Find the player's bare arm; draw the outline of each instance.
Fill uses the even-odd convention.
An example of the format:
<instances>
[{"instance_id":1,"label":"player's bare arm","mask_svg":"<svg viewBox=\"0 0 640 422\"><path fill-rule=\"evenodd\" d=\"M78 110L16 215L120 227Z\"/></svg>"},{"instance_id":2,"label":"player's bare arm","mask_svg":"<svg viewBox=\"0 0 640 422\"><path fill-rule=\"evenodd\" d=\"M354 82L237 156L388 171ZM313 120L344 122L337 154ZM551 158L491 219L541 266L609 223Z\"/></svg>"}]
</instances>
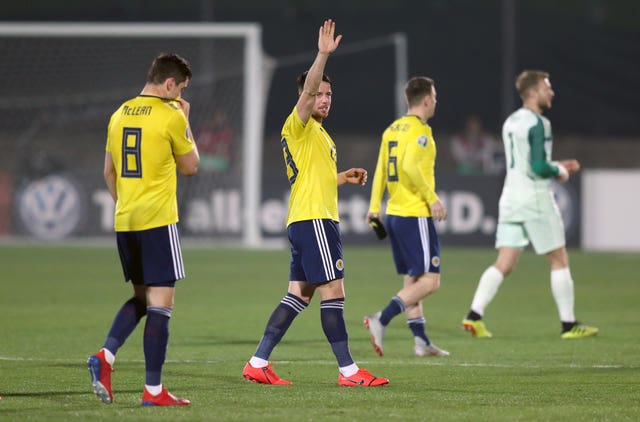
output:
<instances>
[{"instance_id":1,"label":"player's bare arm","mask_svg":"<svg viewBox=\"0 0 640 422\"><path fill-rule=\"evenodd\" d=\"M361 185L365 185L367 180L368 174L366 170L362 168L351 168L351 169L338 173L337 181L339 186L345 183L356 184Z\"/></svg>"},{"instance_id":2,"label":"player's bare arm","mask_svg":"<svg viewBox=\"0 0 640 422\"><path fill-rule=\"evenodd\" d=\"M117 202L116 177L116 172L111 153L108 150L105 154L104 169L103 173L106 184L111 195L114 201Z\"/></svg>"},{"instance_id":3,"label":"player's bare arm","mask_svg":"<svg viewBox=\"0 0 640 422\"><path fill-rule=\"evenodd\" d=\"M193 176L197 171L199 163L199 156L198 151L194 143L194 148L189 152L185 154L175 156L176 165L181 175L186 176Z\"/></svg>"},{"instance_id":4,"label":"player's bare arm","mask_svg":"<svg viewBox=\"0 0 640 422\"><path fill-rule=\"evenodd\" d=\"M189 121L190 103L183 98L179 97L176 99L187 120L187 130L186 128L187 135L193 144L193 150L186 154L179 156L175 156L176 164L180 173L184 176L193 176L197 171L200 159L196 142L191 129Z\"/></svg>"},{"instance_id":5,"label":"player's bare arm","mask_svg":"<svg viewBox=\"0 0 640 422\"><path fill-rule=\"evenodd\" d=\"M300 94L296 107L299 116L302 121L306 123L311 115L327 60L330 54L334 52L342 39L342 35L335 36L335 23L330 18L319 28L318 43L318 53L313 63L308 72L302 92Z\"/></svg>"}]
</instances>

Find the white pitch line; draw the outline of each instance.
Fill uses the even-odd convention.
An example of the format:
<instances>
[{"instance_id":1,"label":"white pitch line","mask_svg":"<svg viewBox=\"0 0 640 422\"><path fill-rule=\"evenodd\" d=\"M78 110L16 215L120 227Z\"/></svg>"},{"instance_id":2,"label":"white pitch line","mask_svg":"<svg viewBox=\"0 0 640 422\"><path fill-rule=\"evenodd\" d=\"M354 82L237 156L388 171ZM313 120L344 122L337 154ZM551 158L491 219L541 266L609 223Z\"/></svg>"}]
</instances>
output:
<instances>
[{"instance_id":1,"label":"white pitch line","mask_svg":"<svg viewBox=\"0 0 640 422\"><path fill-rule=\"evenodd\" d=\"M547 365L535 364L500 364L477 362L458 362L450 358L431 358L421 359L418 358L410 360L390 360L386 361L380 360L364 360L357 362L364 365L377 364L388 366L437 366L460 367L474 367L525 369L563 368L570 369L640 369L640 365L596 364L591 365L579 364L551 364ZM48 362L71 363L84 363L84 358L74 359L62 358L35 358L4 356L0 356L0 361L27 362ZM167 359L165 363L180 364L220 364L224 363L235 362L227 359L221 359L211 360L205 359L201 360L191 359L182 360L178 359ZM271 361L278 364L303 365L336 365L335 360L305 360L299 361L279 360ZM144 360L136 359L119 359L118 362L131 363L144 363Z\"/></svg>"}]
</instances>

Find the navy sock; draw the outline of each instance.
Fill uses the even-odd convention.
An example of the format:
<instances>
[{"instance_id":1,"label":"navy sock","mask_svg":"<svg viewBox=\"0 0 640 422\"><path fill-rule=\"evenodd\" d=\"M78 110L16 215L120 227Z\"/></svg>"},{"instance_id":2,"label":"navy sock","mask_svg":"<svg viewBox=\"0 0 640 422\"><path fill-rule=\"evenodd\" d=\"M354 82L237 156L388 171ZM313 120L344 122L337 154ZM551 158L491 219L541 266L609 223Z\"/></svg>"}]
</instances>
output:
<instances>
[{"instance_id":1,"label":"navy sock","mask_svg":"<svg viewBox=\"0 0 640 422\"><path fill-rule=\"evenodd\" d=\"M323 330L332 348L333 352L336 357L339 367L345 367L354 363L349 348L348 339L348 335L344 318L344 298L340 298L322 301L320 305L321 313L321 321Z\"/></svg>"},{"instance_id":2,"label":"navy sock","mask_svg":"<svg viewBox=\"0 0 640 422\"><path fill-rule=\"evenodd\" d=\"M144 333L143 345L144 349L146 372L146 385L161 385L162 368L165 360L169 336L169 322L172 312L171 308L149 306L147 309L147 318Z\"/></svg>"},{"instance_id":3,"label":"navy sock","mask_svg":"<svg viewBox=\"0 0 640 422\"><path fill-rule=\"evenodd\" d=\"M146 304L135 296L126 301L116 315L103 346L105 348L115 355L119 349L136 327L140 320L146 313Z\"/></svg>"},{"instance_id":4,"label":"navy sock","mask_svg":"<svg viewBox=\"0 0 640 422\"><path fill-rule=\"evenodd\" d=\"M430 340L427 335L425 329L426 321L424 317L417 317L419 318L407 319L407 323L414 336L414 337L418 337L425 341L427 345L431 345Z\"/></svg>"},{"instance_id":5,"label":"navy sock","mask_svg":"<svg viewBox=\"0 0 640 422\"><path fill-rule=\"evenodd\" d=\"M281 301L271 315L264 332L263 336L260 341L254 356L269 361L269 357L275 347L280 341L292 323L296 316L308 306L306 302L300 298L292 294L288 293Z\"/></svg>"},{"instance_id":6,"label":"navy sock","mask_svg":"<svg viewBox=\"0 0 640 422\"><path fill-rule=\"evenodd\" d=\"M391 300L387 306L382 310L380 318L380 323L384 326L388 325L392 318L401 313L405 311L406 306L402 299L397 296L393 296Z\"/></svg>"}]
</instances>

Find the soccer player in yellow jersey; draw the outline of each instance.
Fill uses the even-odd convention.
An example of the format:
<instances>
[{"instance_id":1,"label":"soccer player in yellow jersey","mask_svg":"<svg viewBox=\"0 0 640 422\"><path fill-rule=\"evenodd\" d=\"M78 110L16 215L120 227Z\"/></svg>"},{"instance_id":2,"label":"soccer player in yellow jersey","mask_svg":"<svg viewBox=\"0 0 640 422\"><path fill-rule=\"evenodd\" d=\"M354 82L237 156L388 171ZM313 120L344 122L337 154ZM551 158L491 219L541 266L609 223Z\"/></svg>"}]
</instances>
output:
<instances>
[{"instance_id":1,"label":"soccer player in yellow jersey","mask_svg":"<svg viewBox=\"0 0 640 422\"><path fill-rule=\"evenodd\" d=\"M502 134L506 155L507 171L499 204L499 220L496 233L496 246L498 253L495 263L487 268L481 276L469 311L462 323L463 328L477 338L491 338L492 334L486 327L482 319L486 308L493 299L505 277L513 271L524 247L531 243L536 253L546 255L550 266L550 276L551 290L557 306L561 324L561 339L576 339L594 336L599 332L597 328L577 322L574 313L574 289L565 242L565 235L563 221L551 189L551 178L565 183L571 175L580 169L577 160L551 161L553 140L550 122L542 113L550 108L555 94L546 71L525 70L516 79L516 88L523 102L522 107L512 113L504 122Z\"/></svg>"},{"instance_id":2,"label":"soccer player in yellow jersey","mask_svg":"<svg viewBox=\"0 0 640 422\"><path fill-rule=\"evenodd\" d=\"M383 356L383 338L386 327L393 317L403 312L407 314L407 322L414 338L414 350L417 356L449 356L448 352L432 344L425 330L425 320L422 307L422 299L437 290L440 284L440 262L439 243L433 220L443 220L447 217L446 209L436 193L434 170L436 155L436 147L431 128L427 122L435 113L437 95L433 79L425 77L415 77L406 82L405 93L408 109L407 114L394 122L384 131L373 181L368 218L379 218L382 198L386 188L389 197L386 208L386 225L391 243L393 256L397 272L403 276L403 288L395 295L384 309L364 318L364 325L369 330L373 347L379 355Z\"/></svg>"},{"instance_id":3,"label":"soccer player in yellow jersey","mask_svg":"<svg viewBox=\"0 0 640 422\"><path fill-rule=\"evenodd\" d=\"M322 126L323 120L328 116L331 104L331 82L323 72L329 55L338 47L342 35L335 36L335 22L328 20L319 28L318 53L310 69L298 78L298 100L282 129L282 145L287 174L291 187L287 227L291 247L290 278L288 292L271 315L256 351L242 371L244 378L257 383L283 385L292 383L277 376L269 362L270 354L280 341L297 315L308 306L316 290L321 294L320 310L322 327L337 360L339 369L338 384L342 386L380 386L388 383L389 379L376 377L363 368L359 368L351 357L344 317L344 268L339 227L337 187L345 183L362 184L366 182L367 172L361 168L354 168L338 173L335 143Z\"/></svg>"},{"instance_id":4,"label":"soccer player in yellow jersey","mask_svg":"<svg viewBox=\"0 0 640 422\"><path fill-rule=\"evenodd\" d=\"M142 317L147 315L143 341L146 371L146 378L141 405L150 406L188 405L190 401L173 396L161 383L162 368L165 360L169 334L169 322L174 302L174 287L176 281L185 277L177 228L178 212L176 193L177 178L176 167L184 177L196 174L199 156L188 121L190 104L180 97L192 77L189 62L175 54L160 54L153 62L148 72L146 85L138 96L123 103L112 116L109 123L104 166L104 175L107 186L115 202L115 227L118 248L125 279L132 282L133 295L117 313L101 350L87 360L94 391L101 401L108 404L113 402L111 375L116 353L133 331Z\"/></svg>"}]
</instances>

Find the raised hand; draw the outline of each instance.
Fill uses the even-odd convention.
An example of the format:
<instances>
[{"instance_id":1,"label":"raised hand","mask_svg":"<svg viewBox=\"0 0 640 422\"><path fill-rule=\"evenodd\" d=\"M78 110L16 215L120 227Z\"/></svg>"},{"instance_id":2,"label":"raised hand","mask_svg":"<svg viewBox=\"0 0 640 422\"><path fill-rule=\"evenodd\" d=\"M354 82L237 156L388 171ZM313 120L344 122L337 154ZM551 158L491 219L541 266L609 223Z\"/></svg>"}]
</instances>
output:
<instances>
[{"instance_id":1,"label":"raised hand","mask_svg":"<svg viewBox=\"0 0 640 422\"><path fill-rule=\"evenodd\" d=\"M179 105L182 110L184 114L187 119L189 118L190 107L190 103L184 99L180 97L175 100L178 101Z\"/></svg>"},{"instance_id":2,"label":"raised hand","mask_svg":"<svg viewBox=\"0 0 640 422\"><path fill-rule=\"evenodd\" d=\"M327 53L329 54L334 52L338 46L342 38L342 35L339 35L334 38L335 30L335 23L330 19L324 21L324 25L319 28L318 49L320 53Z\"/></svg>"}]
</instances>

